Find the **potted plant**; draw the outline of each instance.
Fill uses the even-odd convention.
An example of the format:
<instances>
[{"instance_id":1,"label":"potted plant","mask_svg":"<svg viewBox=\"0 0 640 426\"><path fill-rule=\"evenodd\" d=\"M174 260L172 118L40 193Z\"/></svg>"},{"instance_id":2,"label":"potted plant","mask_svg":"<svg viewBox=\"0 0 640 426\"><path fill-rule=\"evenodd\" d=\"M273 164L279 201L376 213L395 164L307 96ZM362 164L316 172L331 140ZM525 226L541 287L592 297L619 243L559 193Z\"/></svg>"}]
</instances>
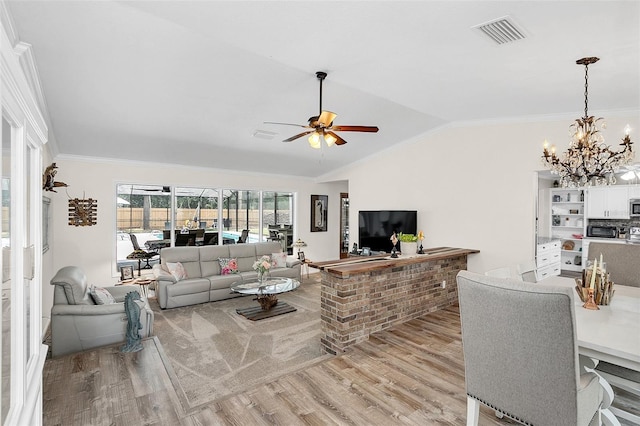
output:
<instances>
[{"instance_id":1,"label":"potted plant","mask_svg":"<svg viewBox=\"0 0 640 426\"><path fill-rule=\"evenodd\" d=\"M411 255L416 254L417 250L417 243L418 237L414 234L400 233L398 237L400 244L400 250L403 255Z\"/></svg>"}]
</instances>

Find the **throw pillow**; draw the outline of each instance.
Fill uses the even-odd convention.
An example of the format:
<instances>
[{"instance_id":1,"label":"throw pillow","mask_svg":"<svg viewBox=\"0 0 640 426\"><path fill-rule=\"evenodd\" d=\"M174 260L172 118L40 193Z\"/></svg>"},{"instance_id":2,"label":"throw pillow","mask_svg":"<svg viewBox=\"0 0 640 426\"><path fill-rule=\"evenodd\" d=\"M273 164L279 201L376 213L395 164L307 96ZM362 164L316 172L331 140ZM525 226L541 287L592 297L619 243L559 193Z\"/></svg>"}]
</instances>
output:
<instances>
[{"instance_id":1,"label":"throw pillow","mask_svg":"<svg viewBox=\"0 0 640 426\"><path fill-rule=\"evenodd\" d=\"M238 266L236 258L218 258L219 263L221 272L221 275L225 275L234 274L238 273Z\"/></svg>"},{"instance_id":2,"label":"throw pillow","mask_svg":"<svg viewBox=\"0 0 640 426\"><path fill-rule=\"evenodd\" d=\"M92 286L90 289L90 294L92 298L97 305L104 305L117 303L114 298L109 291L103 288L99 287Z\"/></svg>"},{"instance_id":3,"label":"throw pillow","mask_svg":"<svg viewBox=\"0 0 640 426\"><path fill-rule=\"evenodd\" d=\"M287 254L283 252L280 252L276 253L272 253L271 256L272 264L274 268L279 268L286 267L286 264Z\"/></svg>"},{"instance_id":4,"label":"throw pillow","mask_svg":"<svg viewBox=\"0 0 640 426\"><path fill-rule=\"evenodd\" d=\"M174 278L178 281L189 278L188 277L186 271L184 267L180 262L172 263L167 262L166 264L169 271Z\"/></svg>"}]
</instances>

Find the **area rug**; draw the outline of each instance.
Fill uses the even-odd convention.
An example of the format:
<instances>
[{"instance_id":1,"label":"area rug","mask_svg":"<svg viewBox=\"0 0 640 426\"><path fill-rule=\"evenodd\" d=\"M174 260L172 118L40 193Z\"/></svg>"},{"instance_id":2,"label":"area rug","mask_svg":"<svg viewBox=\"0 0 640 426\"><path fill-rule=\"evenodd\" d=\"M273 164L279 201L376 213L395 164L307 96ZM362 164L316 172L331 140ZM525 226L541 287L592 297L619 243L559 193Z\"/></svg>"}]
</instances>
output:
<instances>
[{"instance_id":1,"label":"area rug","mask_svg":"<svg viewBox=\"0 0 640 426\"><path fill-rule=\"evenodd\" d=\"M162 344L161 355L185 411L252 388L259 384L273 380L331 357L321 351L320 300L320 286L319 279L306 279L296 291L279 295L278 299L298 308L294 312L258 321L250 321L236 313L236 309L257 306L254 297L249 296L173 309L161 310L154 299L149 300L155 313L154 333Z\"/></svg>"}]
</instances>

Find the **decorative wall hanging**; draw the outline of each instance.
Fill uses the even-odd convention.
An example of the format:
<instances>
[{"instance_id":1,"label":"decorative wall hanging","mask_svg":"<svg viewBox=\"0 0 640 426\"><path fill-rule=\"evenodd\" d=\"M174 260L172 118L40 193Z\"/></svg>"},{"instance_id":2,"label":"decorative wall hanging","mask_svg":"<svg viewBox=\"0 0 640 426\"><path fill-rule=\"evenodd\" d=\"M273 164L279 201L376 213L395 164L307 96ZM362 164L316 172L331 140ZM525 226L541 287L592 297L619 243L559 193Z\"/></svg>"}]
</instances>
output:
<instances>
[{"instance_id":1,"label":"decorative wall hanging","mask_svg":"<svg viewBox=\"0 0 640 426\"><path fill-rule=\"evenodd\" d=\"M311 195L311 232L327 232L327 218L328 200L328 196L324 195Z\"/></svg>"},{"instance_id":2,"label":"decorative wall hanging","mask_svg":"<svg viewBox=\"0 0 640 426\"><path fill-rule=\"evenodd\" d=\"M46 168L43 174L43 190L47 191L56 192L54 188L59 187L67 187L68 185L63 182L55 182L55 176L57 173L57 167L56 163L52 163L51 165Z\"/></svg>"},{"instance_id":3,"label":"decorative wall hanging","mask_svg":"<svg viewBox=\"0 0 640 426\"><path fill-rule=\"evenodd\" d=\"M69 199L69 226L92 226L97 224L97 200L91 199L81 199L76 198L72 199Z\"/></svg>"}]
</instances>

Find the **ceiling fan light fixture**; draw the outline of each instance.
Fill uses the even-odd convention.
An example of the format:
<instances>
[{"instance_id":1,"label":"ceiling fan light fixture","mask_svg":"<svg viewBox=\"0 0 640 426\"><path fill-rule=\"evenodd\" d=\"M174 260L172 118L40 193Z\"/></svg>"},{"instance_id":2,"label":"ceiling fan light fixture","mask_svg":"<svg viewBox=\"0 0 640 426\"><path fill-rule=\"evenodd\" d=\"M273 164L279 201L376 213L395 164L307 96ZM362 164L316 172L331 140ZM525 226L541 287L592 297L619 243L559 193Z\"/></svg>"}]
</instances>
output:
<instances>
[{"instance_id":1,"label":"ceiling fan light fixture","mask_svg":"<svg viewBox=\"0 0 640 426\"><path fill-rule=\"evenodd\" d=\"M337 138L331 134L329 133L325 133L324 136L325 141L327 145L328 146L330 147L334 145L337 140Z\"/></svg>"},{"instance_id":2,"label":"ceiling fan light fixture","mask_svg":"<svg viewBox=\"0 0 640 426\"><path fill-rule=\"evenodd\" d=\"M319 133L316 131L312 133L311 134L308 139L310 146L315 149L320 149L321 147L320 137Z\"/></svg>"}]
</instances>

